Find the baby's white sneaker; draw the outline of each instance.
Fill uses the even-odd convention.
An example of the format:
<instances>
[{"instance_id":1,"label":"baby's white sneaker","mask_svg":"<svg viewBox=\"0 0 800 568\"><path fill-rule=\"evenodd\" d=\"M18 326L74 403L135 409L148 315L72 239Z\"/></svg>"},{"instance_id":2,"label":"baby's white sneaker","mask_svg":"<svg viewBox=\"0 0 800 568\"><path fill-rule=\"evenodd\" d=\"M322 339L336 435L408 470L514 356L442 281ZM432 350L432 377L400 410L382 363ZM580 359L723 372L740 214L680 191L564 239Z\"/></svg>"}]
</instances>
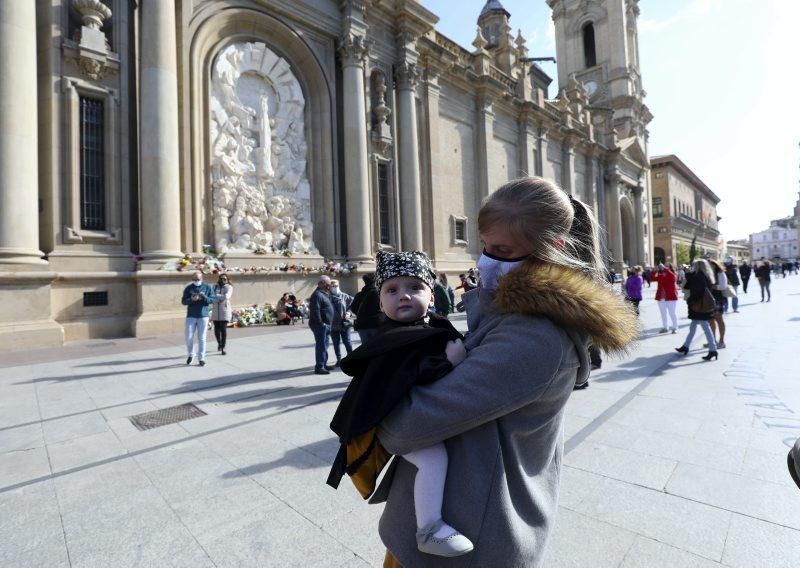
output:
<instances>
[{"instance_id":1,"label":"baby's white sneaker","mask_svg":"<svg viewBox=\"0 0 800 568\"><path fill-rule=\"evenodd\" d=\"M441 518L418 530L416 534L418 549L422 552L434 555L446 557L453 557L465 554L473 550L473 544L468 538L461 534L454 528L449 526Z\"/></svg>"}]
</instances>

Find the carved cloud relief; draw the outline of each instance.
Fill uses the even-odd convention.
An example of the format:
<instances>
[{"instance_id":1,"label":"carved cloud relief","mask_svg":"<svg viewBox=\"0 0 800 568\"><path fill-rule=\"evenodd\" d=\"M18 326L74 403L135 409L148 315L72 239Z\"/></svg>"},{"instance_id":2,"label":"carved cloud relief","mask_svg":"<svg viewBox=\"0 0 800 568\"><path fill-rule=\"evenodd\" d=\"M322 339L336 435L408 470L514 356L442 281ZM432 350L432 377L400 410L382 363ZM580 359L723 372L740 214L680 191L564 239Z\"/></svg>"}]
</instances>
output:
<instances>
[{"instance_id":1,"label":"carved cloud relief","mask_svg":"<svg viewBox=\"0 0 800 568\"><path fill-rule=\"evenodd\" d=\"M211 72L210 126L213 222L215 245L219 253L260 249L269 252L283 251L317 253L313 240L313 228L310 211L310 187L306 172L308 146L305 138L304 111L305 102L300 85L287 62L261 43L236 43L225 48L217 56Z\"/></svg>"}]
</instances>

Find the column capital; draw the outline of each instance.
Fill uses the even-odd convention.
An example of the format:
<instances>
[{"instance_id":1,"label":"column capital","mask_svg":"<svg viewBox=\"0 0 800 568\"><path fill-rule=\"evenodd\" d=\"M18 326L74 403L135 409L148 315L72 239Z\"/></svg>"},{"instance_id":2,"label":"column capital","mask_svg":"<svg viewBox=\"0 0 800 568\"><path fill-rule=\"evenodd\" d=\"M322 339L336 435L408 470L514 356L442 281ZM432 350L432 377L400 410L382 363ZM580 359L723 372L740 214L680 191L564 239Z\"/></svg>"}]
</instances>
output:
<instances>
[{"instance_id":1,"label":"column capital","mask_svg":"<svg viewBox=\"0 0 800 568\"><path fill-rule=\"evenodd\" d=\"M348 32L341 36L338 42L338 52L344 67L353 66L363 67L369 51L370 42L363 37L352 32Z\"/></svg>"},{"instance_id":2,"label":"column capital","mask_svg":"<svg viewBox=\"0 0 800 568\"><path fill-rule=\"evenodd\" d=\"M395 82L399 90L414 89L419 82L420 74L419 68L415 63L407 61L402 61L395 64L394 70Z\"/></svg>"}]
</instances>

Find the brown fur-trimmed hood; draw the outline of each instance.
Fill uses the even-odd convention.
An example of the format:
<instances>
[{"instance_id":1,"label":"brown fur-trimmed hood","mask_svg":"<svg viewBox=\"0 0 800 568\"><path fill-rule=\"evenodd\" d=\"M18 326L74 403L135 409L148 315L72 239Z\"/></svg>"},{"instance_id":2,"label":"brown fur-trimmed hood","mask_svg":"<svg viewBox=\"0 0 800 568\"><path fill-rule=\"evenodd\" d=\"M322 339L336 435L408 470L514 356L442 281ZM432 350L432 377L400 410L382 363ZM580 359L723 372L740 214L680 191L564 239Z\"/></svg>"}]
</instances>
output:
<instances>
[{"instance_id":1,"label":"brown fur-trimmed hood","mask_svg":"<svg viewBox=\"0 0 800 568\"><path fill-rule=\"evenodd\" d=\"M614 353L627 352L629 346L636 338L639 332L638 320L632 310L615 291L586 275L571 269L554 265L544 265L529 261L500 278L494 301L495 307L502 312L546 317L561 327L566 327L588 334L595 345L607 352Z\"/></svg>"}]
</instances>

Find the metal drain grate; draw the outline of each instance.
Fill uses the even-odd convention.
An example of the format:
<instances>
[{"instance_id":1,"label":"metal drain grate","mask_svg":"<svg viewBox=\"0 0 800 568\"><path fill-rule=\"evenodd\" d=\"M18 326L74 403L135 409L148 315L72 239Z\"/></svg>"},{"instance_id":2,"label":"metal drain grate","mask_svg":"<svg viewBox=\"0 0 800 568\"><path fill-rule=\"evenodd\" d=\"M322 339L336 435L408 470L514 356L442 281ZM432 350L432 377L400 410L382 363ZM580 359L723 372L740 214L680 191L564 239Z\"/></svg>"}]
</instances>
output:
<instances>
[{"instance_id":1,"label":"metal drain grate","mask_svg":"<svg viewBox=\"0 0 800 568\"><path fill-rule=\"evenodd\" d=\"M144 413L129 417L130 420L137 429L141 431L155 428L207 415L207 414L191 403L185 404Z\"/></svg>"}]
</instances>

